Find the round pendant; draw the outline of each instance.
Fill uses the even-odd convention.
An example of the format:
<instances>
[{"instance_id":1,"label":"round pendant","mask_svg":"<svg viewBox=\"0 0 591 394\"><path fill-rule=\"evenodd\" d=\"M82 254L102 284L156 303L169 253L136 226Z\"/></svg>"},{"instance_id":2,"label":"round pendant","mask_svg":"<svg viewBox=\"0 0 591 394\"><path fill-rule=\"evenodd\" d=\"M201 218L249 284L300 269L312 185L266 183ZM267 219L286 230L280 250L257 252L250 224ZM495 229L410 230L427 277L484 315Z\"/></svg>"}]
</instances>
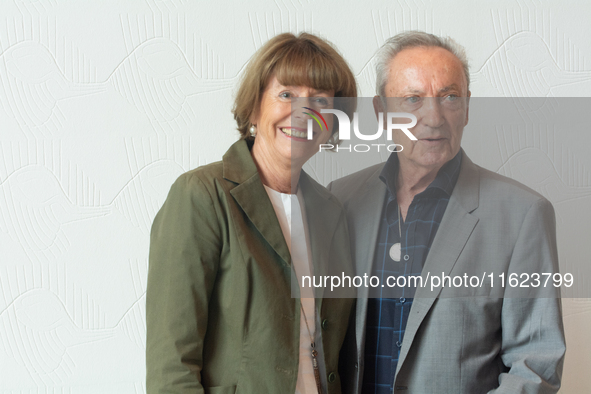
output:
<instances>
[{"instance_id":1,"label":"round pendant","mask_svg":"<svg viewBox=\"0 0 591 394\"><path fill-rule=\"evenodd\" d=\"M397 262L399 262L401 258L401 245L400 243L396 243L390 248L389 253L389 255L391 259Z\"/></svg>"}]
</instances>

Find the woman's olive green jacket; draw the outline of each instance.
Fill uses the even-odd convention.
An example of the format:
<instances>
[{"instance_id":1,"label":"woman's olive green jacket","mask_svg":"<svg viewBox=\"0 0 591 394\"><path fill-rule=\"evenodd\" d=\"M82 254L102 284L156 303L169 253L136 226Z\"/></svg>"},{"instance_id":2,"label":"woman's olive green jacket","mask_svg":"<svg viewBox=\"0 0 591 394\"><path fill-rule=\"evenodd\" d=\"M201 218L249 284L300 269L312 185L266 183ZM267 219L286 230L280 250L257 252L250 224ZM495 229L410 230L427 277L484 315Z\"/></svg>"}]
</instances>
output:
<instances>
[{"instance_id":1,"label":"woman's olive green jacket","mask_svg":"<svg viewBox=\"0 0 591 394\"><path fill-rule=\"evenodd\" d=\"M291 257L276 215L252 159L247 141L239 140L227 151L222 161L197 168L182 175L172 186L166 201L154 220L151 233L147 298L147 393L180 393L294 394L298 371L300 332L300 301L291 294ZM315 275L337 270L350 270L350 258L345 218L341 204L328 191L302 172L299 183L304 197ZM321 369L323 385L328 393L341 393L338 360L353 304L351 299L325 298L317 300L317 342L321 341L325 366ZM295 296L300 291L295 284Z\"/></svg>"}]
</instances>

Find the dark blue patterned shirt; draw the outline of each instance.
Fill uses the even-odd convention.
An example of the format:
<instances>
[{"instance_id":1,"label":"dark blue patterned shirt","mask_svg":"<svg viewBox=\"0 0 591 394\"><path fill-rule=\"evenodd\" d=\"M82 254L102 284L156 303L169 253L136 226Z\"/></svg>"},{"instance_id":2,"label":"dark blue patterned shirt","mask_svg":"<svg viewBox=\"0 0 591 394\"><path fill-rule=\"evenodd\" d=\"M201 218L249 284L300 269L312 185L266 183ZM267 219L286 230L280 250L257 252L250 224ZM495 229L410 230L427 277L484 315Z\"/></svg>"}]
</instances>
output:
<instances>
[{"instance_id":1,"label":"dark blue patterned shirt","mask_svg":"<svg viewBox=\"0 0 591 394\"><path fill-rule=\"evenodd\" d=\"M387 276L401 276L420 275L429 250L441 221L459 174L461 159L461 151L456 156L442 167L433 181L425 190L415 196L408 209L406 220L401 223L401 237L399 236L398 213L398 206L396 198L396 184L399 162L396 154L391 154L379 177L387 185L387 193L378 235L372 273L380 278L380 283L385 283ZM388 394L393 392L394 378L407 322L413 301L414 289L406 287L399 290L401 297L395 298L372 298L368 299L367 326L365 349L365 362L362 394ZM400 261L396 262L390 257L389 250L397 242L401 243Z\"/></svg>"}]
</instances>

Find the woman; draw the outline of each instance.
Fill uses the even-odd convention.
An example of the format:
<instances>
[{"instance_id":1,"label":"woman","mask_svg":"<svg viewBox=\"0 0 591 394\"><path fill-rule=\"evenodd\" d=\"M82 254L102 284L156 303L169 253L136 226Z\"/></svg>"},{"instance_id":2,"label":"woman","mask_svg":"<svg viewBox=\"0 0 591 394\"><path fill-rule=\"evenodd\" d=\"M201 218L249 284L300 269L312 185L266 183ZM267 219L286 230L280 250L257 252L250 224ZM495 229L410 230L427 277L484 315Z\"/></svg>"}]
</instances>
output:
<instances>
[{"instance_id":1,"label":"woman","mask_svg":"<svg viewBox=\"0 0 591 394\"><path fill-rule=\"evenodd\" d=\"M332 97L357 97L355 79L343 58L326 42L310 34L294 35L287 33L273 38L254 55L246 70L235 100L234 115L242 138L227 151L222 161L198 168L183 175L175 182L152 227L147 298L147 393L313 393L339 393L338 358L352 306L351 299L314 299L309 290L301 300L291 296L291 274L318 274L332 261L349 262L348 242L343 211L336 199L301 170L303 165L332 135L333 117L326 116L326 128L315 126L312 141L302 137L306 129L309 110L292 108L292 98L303 100L307 107L319 111L332 105ZM351 116L354 108L340 108ZM299 295L299 287L296 281L294 294Z\"/></svg>"}]
</instances>

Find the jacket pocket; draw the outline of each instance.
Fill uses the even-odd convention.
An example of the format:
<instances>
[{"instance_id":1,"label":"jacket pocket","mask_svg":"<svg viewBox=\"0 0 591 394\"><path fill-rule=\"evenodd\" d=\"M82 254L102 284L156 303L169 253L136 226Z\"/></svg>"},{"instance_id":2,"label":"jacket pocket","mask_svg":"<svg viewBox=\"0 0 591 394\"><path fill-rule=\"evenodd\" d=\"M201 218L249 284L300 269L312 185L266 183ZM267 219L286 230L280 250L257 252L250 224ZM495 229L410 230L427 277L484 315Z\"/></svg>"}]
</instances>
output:
<instances>
[{"instance_id":1,"label":"jacket pocket","mask_svg":"<svg viewBox=\"0 0 591 394\"><path fill-rule=\"evenodd\" d=\"M206 394L234 394L236 391L236 386L218 386L216 387L205 387L204 390Z\"/></svg>"}]
</instances>

